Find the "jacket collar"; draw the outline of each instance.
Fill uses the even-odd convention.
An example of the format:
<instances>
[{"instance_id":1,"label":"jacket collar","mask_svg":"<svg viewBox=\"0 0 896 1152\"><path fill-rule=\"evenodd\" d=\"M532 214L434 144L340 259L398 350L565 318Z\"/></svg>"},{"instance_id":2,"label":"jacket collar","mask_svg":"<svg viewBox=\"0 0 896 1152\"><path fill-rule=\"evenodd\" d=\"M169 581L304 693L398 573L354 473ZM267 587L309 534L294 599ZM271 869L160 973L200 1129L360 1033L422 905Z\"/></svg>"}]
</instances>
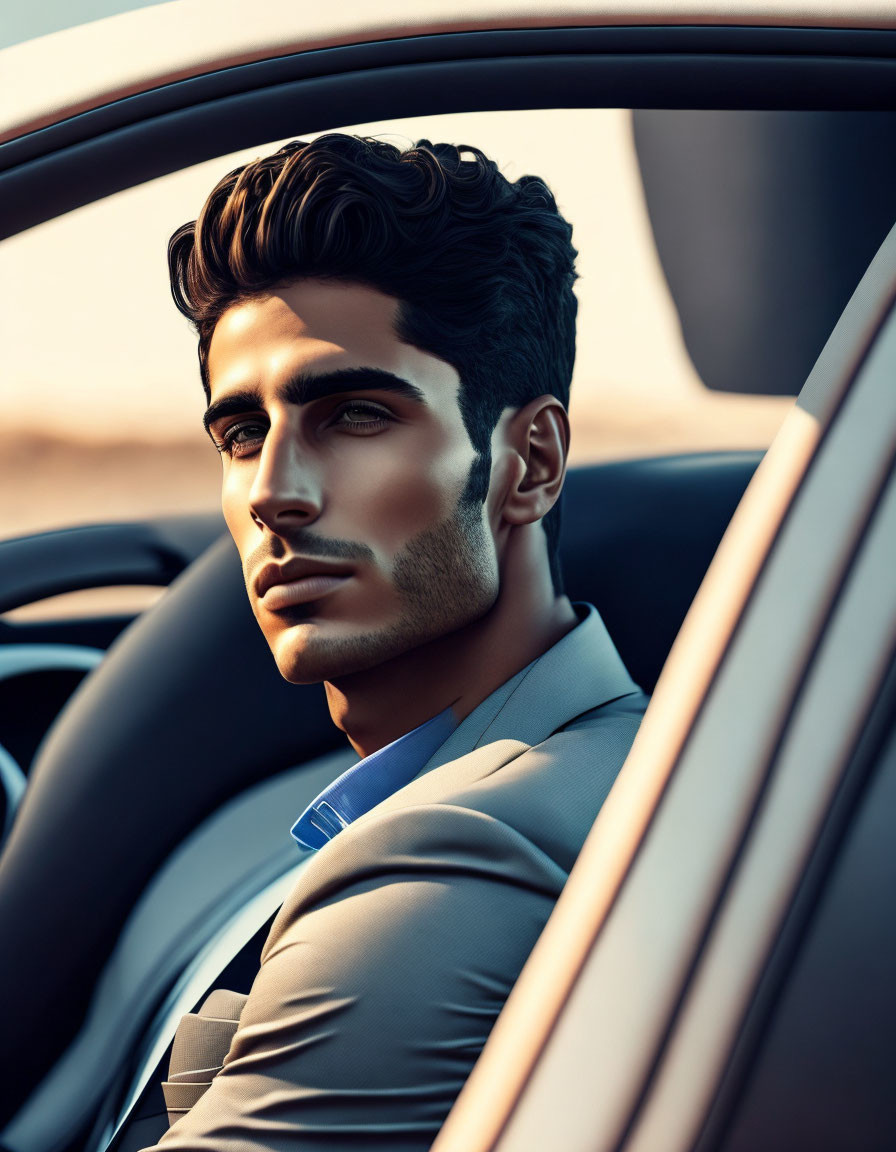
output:
<instances>
[{"instance_id":1,"label":"jacket collar","mask_svg":"<svg viewBox=\"0 0 896 1152\"><path fill-rule=\"evenodd\" d=\"M573 604L581 622L549 649L493 692L468 715L421 769L419 776L487 744L508 739L534 746L577 717L614 699L639 690L628 673L596 608L591 604L581 602Z\"/></svg>"}]
</instances>

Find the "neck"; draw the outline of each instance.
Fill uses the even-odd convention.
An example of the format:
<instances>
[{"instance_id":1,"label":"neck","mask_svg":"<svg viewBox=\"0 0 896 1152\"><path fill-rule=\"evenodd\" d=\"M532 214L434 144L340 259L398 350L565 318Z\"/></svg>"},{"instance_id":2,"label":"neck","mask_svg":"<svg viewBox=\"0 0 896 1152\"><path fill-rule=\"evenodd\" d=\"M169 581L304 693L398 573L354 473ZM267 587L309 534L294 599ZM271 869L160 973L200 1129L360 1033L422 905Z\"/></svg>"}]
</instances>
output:
<instances>
[{"instance_id":1,"label":"neck","mask_svg":"<svg viewBox=\"0 0 896 1152\"><path fill-rule=\"evenodd\" d=\"M459 723L504 682L550 648L579 622L567 596L555 596L549 578L515 587L503 581L496 602L481 618L413 649L388 662L325 685L331 716L361 757L366 757L451 706Z\"/></svg>"}]
</instances>

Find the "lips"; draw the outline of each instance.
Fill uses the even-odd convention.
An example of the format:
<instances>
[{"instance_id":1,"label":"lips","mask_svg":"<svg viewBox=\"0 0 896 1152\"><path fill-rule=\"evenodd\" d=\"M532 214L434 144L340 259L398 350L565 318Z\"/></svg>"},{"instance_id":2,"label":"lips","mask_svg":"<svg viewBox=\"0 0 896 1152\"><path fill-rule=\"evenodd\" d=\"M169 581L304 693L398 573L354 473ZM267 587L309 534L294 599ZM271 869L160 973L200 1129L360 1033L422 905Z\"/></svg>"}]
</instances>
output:
<instances>
[{"instance_id":1,"label":"lips","mask_svg":"<svg viewBox=\"0 0 896 1152\"><path fill-rule=\"evenodd\" d=\"M313 601L334 590L351 577L351 571L318 562L296 559L284 565L268 564L259 573L254 583L255 591L262 607L271 612Z\"/></svg>"},{"instance_id":2,"label":"lips","mask_svg":"<svg viewBox=\"0 0 896 1152\"><path fill-rule=\"evenodd\" d=\"M308 576L299 580L275 585L267 591L261 601L262 606L267 610L276 612L282 609L314 601L332 591L350 578L346 576Z\"/></svg>"}]
</instances>

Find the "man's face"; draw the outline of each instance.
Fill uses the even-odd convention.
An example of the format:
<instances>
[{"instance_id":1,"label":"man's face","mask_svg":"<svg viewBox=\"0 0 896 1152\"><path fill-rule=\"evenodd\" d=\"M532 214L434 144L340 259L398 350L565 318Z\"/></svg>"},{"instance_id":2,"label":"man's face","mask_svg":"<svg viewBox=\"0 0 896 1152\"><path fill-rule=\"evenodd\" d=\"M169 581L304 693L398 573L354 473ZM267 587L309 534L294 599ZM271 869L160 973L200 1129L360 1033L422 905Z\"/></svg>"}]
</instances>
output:
<instances>
[{"instance_id":1,"label":"man's face","mask_svg":"<svg viewBox=\"0 0 896 1152\"><path fill-rule=\"evenodd\" d=\"M498 594L498 564L485 509L462 498L475 453L459 413L459 375L448 363L400 341L393 330L398 301L363 285L300 279L265 296L232 306L219 320L210 343L208 362L211 400L205 423L223 453L222 511L239 550L251 605L283 676L294 683L319 682L368 669L480 618L493 604Z\"/></svg>"}]
</instances>

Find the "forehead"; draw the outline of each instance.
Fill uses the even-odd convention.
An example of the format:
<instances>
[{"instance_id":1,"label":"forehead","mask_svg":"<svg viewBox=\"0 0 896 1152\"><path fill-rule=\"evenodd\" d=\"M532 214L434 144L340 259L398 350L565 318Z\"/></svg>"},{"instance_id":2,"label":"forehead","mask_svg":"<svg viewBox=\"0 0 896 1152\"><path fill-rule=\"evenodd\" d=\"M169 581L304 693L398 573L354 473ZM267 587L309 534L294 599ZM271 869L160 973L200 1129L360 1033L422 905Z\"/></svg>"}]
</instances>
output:
<instances>
[{"instance_id":1,"label":"forehead","mask_svg":"<svg viewBox=\"0 0 896 1152\"><path fill-rule=\"evenodd\" d=\"M395 328L400 302L367 285L307 279L294 281L267 294L234 304L223 313L213 332L208 355L209 381L212 397L237 388L275 386L298 371L311 374L337 371L342 368L377 367L418 384L437 403L457 396L460 382L457 371L448 363L397 338Z\"/></svg>"}]
</instances>

